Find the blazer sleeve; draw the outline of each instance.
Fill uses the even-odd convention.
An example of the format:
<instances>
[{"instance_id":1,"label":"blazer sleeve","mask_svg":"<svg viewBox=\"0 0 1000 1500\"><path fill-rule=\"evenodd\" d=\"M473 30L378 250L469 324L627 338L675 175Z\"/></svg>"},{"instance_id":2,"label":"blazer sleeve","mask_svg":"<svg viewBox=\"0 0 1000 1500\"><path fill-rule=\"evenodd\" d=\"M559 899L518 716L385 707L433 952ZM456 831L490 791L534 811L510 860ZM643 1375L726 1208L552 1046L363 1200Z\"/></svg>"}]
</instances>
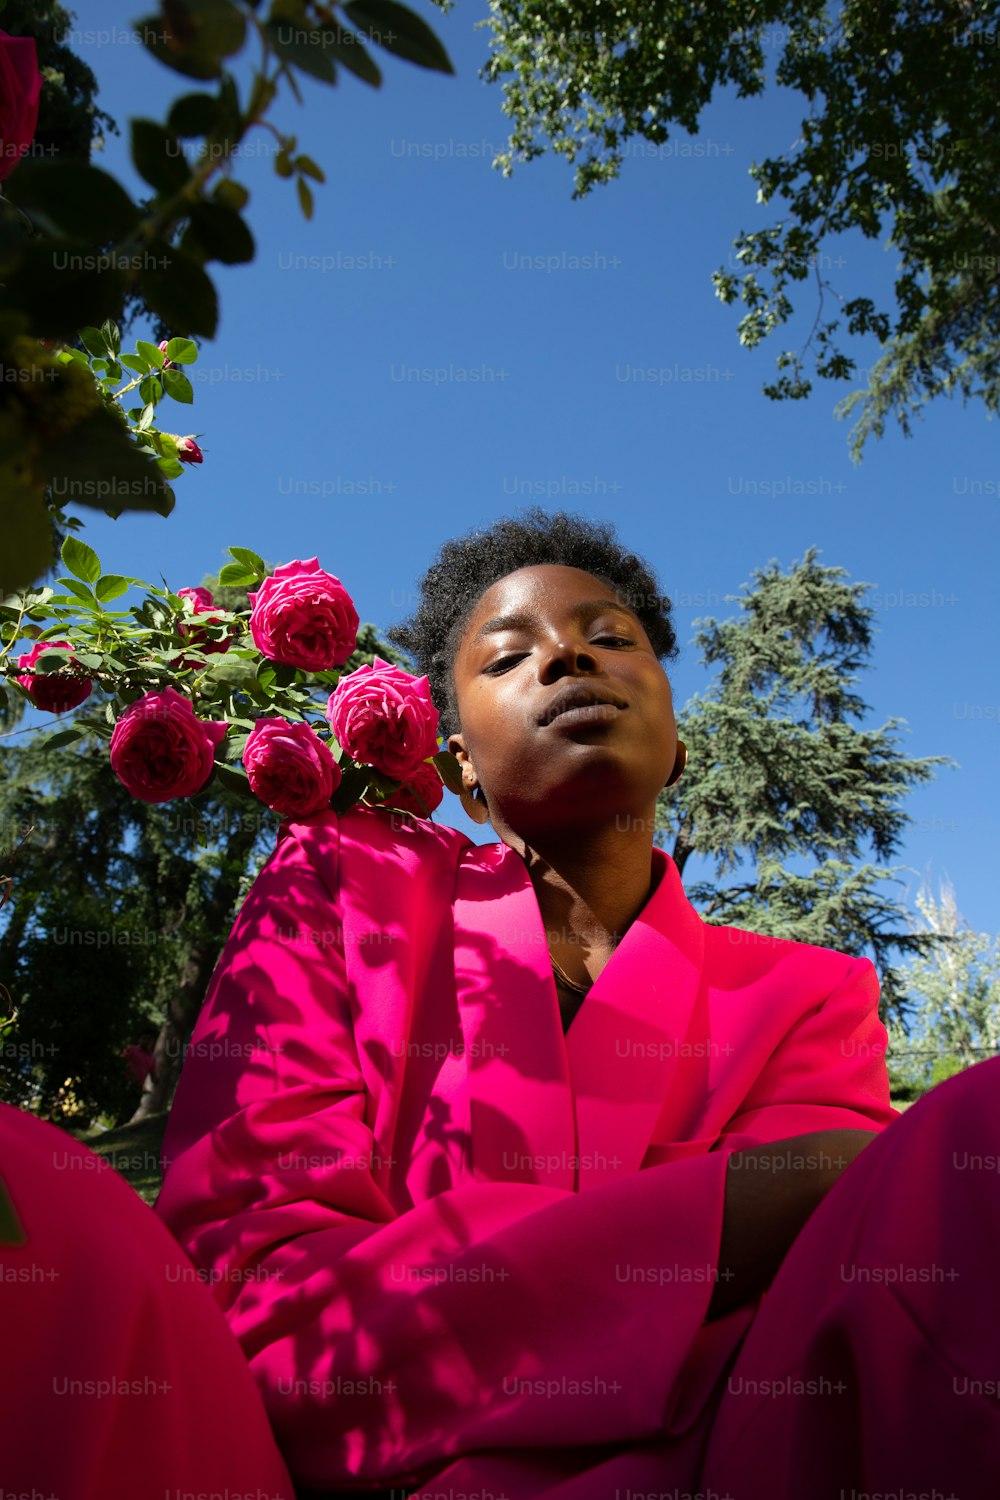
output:
<instances>
[{"instance_id":1,"label":"blazer sleeve","mask_svg":"<svg viewBox=\"0 0 1000 1500\"><path fill-rule=\"evenodd\" d=\"M351 1021L337 899L293 833L285 834L250 890L216 967L184 1063L164 1143L165 1181L155 1208L211 1286L255 1374L282 1451L297 1483L329 1487L423 1482L457 1454L483 1449L574 1446L640 1440L663 1432L669 1394L708 1312L721 1236L727 1151L658 1165L579 1193L522 1182L465 1183L397 1213L385 1192L389 1173L366 1121L366 1098Z\"/></svg>"},{"instance_id":2,"label":"blazer sleeve","mask_svg":"<svg viewBox=\"0 0 1000 1500\"><path fill-rule=\"evenodd\" d=\"M900 1115L890 1104L890 1087L886 1063L887 1031L878 1014L880 987L876 966L867 958L850 959L842 978L825 998L792 1025L757 1076L739 1108L722 1131L716 1148L743 1149L807 1133L838 1129L859 1129L879 1132Z\"/></svg>"}]
</instances>

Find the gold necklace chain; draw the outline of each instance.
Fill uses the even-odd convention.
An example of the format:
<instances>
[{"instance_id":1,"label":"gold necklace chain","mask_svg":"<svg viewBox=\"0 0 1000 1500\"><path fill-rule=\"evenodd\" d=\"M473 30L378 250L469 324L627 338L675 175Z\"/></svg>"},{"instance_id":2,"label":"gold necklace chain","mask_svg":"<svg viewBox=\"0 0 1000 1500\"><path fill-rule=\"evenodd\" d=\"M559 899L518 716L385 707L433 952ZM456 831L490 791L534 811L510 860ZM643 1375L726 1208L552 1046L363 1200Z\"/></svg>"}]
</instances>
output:
<instances>
[{"instance_id":1,"label":"gold necklace chain","mask_svg":"<svg viewBox=\"0 0 1000 1500\"><path fill-rule=\"evenodd\" d=\"M585 995L589 990L593 981L586 985L582 985L572 980L565 972L557 962L554 957L550 955L551 963L554 970L558 976L562 979L566 986L577 993Z\"/></svg>"},{"instance_id":2,"label":"gold necklace chain","mask_svg":"<svg viewBox=\"0 0 1000 1500\"><path fill-rule=\"evenodd\" d=\"M586 995L595 981L591 980L585 985L572 980L565 971L558 963L554 956L550 952L550 960L554 971L568 987L577 993ZM616 939L612 945L612 949L616 948L620 939Z\"/></svg>"}]
</instances>

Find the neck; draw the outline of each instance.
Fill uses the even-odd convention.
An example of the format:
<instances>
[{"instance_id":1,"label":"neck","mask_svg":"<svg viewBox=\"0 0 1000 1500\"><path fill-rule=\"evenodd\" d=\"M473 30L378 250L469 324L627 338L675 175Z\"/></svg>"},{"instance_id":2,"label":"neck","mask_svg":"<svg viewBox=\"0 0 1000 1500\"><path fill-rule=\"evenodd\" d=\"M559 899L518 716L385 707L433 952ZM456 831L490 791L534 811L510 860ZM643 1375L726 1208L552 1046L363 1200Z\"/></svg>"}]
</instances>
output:
<instances>
[{"instance_id":1,"label":"neck","mask_svg":"<svg viewBox=\"0 0 1000 1500\"><path fill-rule=\"evenodd\" d=\"M625 834L614 827L593 831L577 830L568 838L564 829L550 836L535 834L528 841L510 832L503 840L518 852L527 864L552 954L577 953L584 958L610 955L652 894L652 834L640 826L635 833Z\"/></svg>"}]
</instances>

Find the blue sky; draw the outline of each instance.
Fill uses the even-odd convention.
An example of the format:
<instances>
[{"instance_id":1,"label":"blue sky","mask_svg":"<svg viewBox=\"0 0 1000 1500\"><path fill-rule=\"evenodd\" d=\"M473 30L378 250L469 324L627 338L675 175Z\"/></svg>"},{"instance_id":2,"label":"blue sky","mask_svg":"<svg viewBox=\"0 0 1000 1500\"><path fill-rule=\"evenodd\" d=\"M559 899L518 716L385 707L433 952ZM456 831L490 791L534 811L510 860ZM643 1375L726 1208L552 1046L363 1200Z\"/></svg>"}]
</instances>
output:
<instances>
[{"instance_id":1,"label":"blue sky","mask_svg":"<svg viewBox=\"0 0 1000 1500\"><path fill-rule=\"evenodd\" d=\"M459 0L450 15L413 0L449 49L457 76L430 73L377 52L384 85L375 92L345 73L335 88L301 77L302 107L285 86L269 117L326 171L311 223L302 218L292 182L274 173L275 137L259 128L244 140L234 173L252 192L246 215L258 245L252 265L211 268L223 308L218 333L193 368L194 408L165 404L161 426L198 435L206 460L176 481L177 506L169 518L83 511L85 537L108 570L188 586L223 564L229 544L250 546L274 563L315 556L350 589L361 617L385 628L413 611L418 580L443 541L534 502L614 522L621 540L648 559L673 599L681 655L669 668L676 709L712 680L693 642L697 617L735 615L734 594L773 558L786 570L813 544L822 562L870 585L877 629L871 666L855 687L871 706L868 726L899 718L902 752L955 758L905 803L914 820L897 859L904 884L889 889L911 906L922 879L953 881L960 911L975 928L996 931L997 742L1000 736L995 569L1000 463L996 428L980 407L938 404L908 441L894 428L855 467L833 405L847 389L823 381L809 401L775 405L760 390L773 375L779 335L752 352L737 342L738 308L720 304L709 280L739 231L773 222L778 209L758 207L748 165L794 141L802 110L784 90L750 101L721 96L704 114L697 139L680 132L660 148L633 142L619 180L574 203L571 166L550 154L503 177L490 163L508 139L500 89L477 78L488 51L484 4ZM133 37L139 7L109 0L80 4L72 44L98 75L101 103L123 130L95 158L141 195L125 150L130 116L164 119L171 99L195 85L159 65ZM890 288L896 258L858 235L827 245L827 271L844 297ZM482 842L496 835L473 827L449 793L437 817ZM801 286L802 315L783 344L797 344L816 313L812 289ZM709 877L714 867L692 858L687 880ZM234 63L243 80L258 49Z\"/></svg>"}]
</instances>

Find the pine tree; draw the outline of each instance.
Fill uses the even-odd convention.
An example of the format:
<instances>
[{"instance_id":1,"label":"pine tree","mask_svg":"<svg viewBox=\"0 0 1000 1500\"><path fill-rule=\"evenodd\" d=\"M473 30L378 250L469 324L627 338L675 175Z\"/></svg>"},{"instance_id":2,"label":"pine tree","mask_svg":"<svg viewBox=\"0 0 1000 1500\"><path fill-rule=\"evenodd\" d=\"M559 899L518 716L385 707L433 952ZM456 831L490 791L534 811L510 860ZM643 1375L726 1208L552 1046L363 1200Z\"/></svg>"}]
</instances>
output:
<instances>
[{"instance_id":1,"label":"pine tree","mask_svg":"<svg viewBox=\"0 0 1000 1500\"><path fill-rule=\"evenodd\" d=\"M870 708L852 688L871 651L873 609L862 603L867 584L847 582L845 569L819 566L815 547L785 575L772 558L767 570L755 570L751 592L736 597L742 614L721 624L711 617L693 622L704 627L695 638L706 664L719 663L718 679L678 714L678 732L688 748L688 765L676 789L664 790L657 809L657 841L673 837L672 856L680 871L692 852L716 860L718 878L750 859L756 872L731 884L698 882L686 891L707 921L872 957L881 976L883 1016L900 1010L906 992L888 958L893 948L907 954L928 952L935 938L911 931L909 913L879 882L894 879L894 867L862 862L868 842L880 862L893 857L910 817L900 805L908 787L933 777L933 766L950 762L949 756L907 758L896 748L895 717L877 729L857 727ZM795 857L803 867L792 871L781 862Z\"/></svg>"}]
</instances>

